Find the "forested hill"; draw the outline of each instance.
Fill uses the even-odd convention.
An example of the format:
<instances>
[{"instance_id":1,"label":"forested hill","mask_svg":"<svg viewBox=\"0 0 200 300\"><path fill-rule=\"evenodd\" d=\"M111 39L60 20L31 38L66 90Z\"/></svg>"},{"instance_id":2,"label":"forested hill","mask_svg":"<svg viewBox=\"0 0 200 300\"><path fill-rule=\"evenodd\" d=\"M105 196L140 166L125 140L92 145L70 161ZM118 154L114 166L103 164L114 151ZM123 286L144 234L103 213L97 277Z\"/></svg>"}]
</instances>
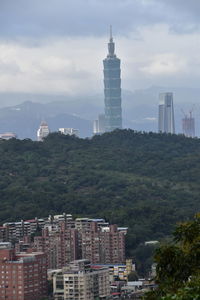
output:
<instances>
[{"instance_id":1,"label":"forested hill","mask_svg":"<svg viewBox=\"0 0 200 300\"><path fill-rule=\"evenodd\" d=\"M131 130L118 130L111 133L107 133L101 136L96 136L91 139L81 139L55 133L51 134L44 142L34 142L30 140L18 140L14 139L7 141L0 140L0 222L24 219L56 213L71 213L82 216L104 217L111 222L115 222L120 225L129 227L129 247L134 246L145 240L162 238L171 232L176 221L191 218L195 212L200 211L200 140L187 138L183 136L148 133L138 133Z\"/></svg>"}]
</instances>

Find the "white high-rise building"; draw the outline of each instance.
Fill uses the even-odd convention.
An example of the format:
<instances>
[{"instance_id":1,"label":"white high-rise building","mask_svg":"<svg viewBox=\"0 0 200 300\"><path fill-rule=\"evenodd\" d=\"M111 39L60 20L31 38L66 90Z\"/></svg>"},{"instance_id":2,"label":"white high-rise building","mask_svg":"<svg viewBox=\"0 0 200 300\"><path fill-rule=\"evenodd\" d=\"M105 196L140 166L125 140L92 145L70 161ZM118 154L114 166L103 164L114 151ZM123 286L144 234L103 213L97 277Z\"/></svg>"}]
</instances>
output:
<instances>
[{"instance_id":1,"label":"white high-rise building","mask_svg":"<svg viewBox=\"0 0 200 300\"><path fill-rule=\"evenodd\" d=\"M98 119L96 120L94 120L93 125L93 133L94 135L99 134L103 134L105 131L105 116L104 114L100 114L99 116L98 114Z\"/></svg>"},{"instance_id":2,"label":"white high-rise building","mask_svg":"<svg viewBox=\"0 0 200 300\"><path fill-rule=\"evenodd\" d=\"M159 105L158 124L158 131L161 133L169 133L174 134L175 132L174 112L173 103L173 93L161 93L159 96Z\"/></svg>"},{"instance_id":3,"label":"white high-rise building","mask_svg":"<svg viewBox=\"0 0 200 300\"><path fill-rule=\"evenodd\" d=\"M37 131L37 140L39 141L43 141L44 138L47 137L50 132L48 125L45 121L42 121L38 130Z\"/></svg>"},{"instance_id":4,"label":"white high-rise building","mask_svg":"<svg viewBox=\"0 0 200 300\"><path fill-rule=\"evenodd\" d=\"M78 137L79 135L79 130L78 129L70 128L59 128L59 132L63 133L61 134L70 135L74 135Z\"/></svg>"}]
</instances>

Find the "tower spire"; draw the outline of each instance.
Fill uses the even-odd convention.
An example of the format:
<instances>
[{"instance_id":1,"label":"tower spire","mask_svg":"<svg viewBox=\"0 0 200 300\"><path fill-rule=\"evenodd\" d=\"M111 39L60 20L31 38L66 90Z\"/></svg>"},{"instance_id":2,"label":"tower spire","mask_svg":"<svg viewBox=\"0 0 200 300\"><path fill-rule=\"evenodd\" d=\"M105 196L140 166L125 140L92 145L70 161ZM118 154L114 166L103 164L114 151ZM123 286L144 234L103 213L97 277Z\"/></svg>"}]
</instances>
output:
<instances>
[{"instance_id":1,"label":"tower spire","mask_svg":"<svg viewBox=\"0 0 200 300\"><path fill-rule=\"evenodd\" d=\"M112 31L112 25L110 25L110 42L114 41L113 40Z\"/></svg>"},{"instance_id":2,"label":"tower spire","mask_svg":"<svg viewBox=\"0 0 200 300\"><path fill-rule=\"evenodd\" d=\"M112 29L112 25L110 25L110 37L108 45L108 53L109 51L108 56L114 56L115 54L115 43L113 41Z\"/></svg>"}]
</instances>

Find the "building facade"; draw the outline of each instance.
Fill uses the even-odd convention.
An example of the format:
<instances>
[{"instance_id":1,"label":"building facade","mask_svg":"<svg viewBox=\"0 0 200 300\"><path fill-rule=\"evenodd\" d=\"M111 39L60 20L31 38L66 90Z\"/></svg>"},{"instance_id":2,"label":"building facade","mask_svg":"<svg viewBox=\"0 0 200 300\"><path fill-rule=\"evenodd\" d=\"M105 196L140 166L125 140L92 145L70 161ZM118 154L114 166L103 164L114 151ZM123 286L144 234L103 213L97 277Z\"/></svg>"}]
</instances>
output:
<instances>
[{"instance_id":1,"label":"building facade","mask_svg":"<svg viewBox=\"0 0 200 300\"><path fill-rule=\"evenodd\" d=\"M0 299L13 300L39 300L44 298L47 294L47 275L46 258L45 254L41 253L20 253L16 254L12 248L10 243L0 243Z\"/></svg>"},{"instance_id":2,"label":"building facade","mask_svg":"<svg viewBox=\"0 0 200 300\"><path fill-rule=\"evenodd\" d=\"M175 132L174 110L173 103L173 93L161 93L159 96L159 104L158 123L158 131L161 133L169 133L174 134Z\"/></svg>"},{"instance_id":3,"label":"building facade","mask_svg":"<svg viewBox=\"0 0 200 300\"><path fill-rule=\"evenodd\" d=\"M116 57L115 50L115 46L112 35L112 30L111 30L109 43L108 44L108 53L107 57L103 60L104 72L104 92L105 114L105 131L112 131L116 129L122 129L122 119L121 96L121 78L120 59Z\"/></svg>"},{"instance_id":4,"label":"building facade","mask_svg":"<svg viewBox=\"0 0 200 300\"><path fill-rule=\"evenodd\" d=\"M94 135L99 134L103 134L105 131L105 114L100 114L99 116L98 114L98 119L96 120L94 120L93 125L93 133Z\"/></svg>"},{"instance_id":5,"label":"building facade","mask_svg":"<svg viewBox=\"0 0 200 300\"><path fill-rule=\"evenodd\" d=\"M61 268L71 261L72 261L78 258L78 237L77 230L73 228L66 229L63 223L60 229L56 230L51 230L47 227L42 230L42 236L35 237L34 240L33 247L35 251L41 251L45 253L47 257L47 269L54 269Z\"/></svg>"},{"instance_id":6,"label":"building facade","mask_svg":"<svg viewBox=\"0 0 200 300\"><path fill-rule=\"evenodd\" d=\"M48 125L45 121L42 121L38 130L37 131L37 140L39 141L43 141L44 138L47 137L50 132Z\"/></svg>"},{"instance_id":7,"label":"building facade","mask_svg":"<svg viewBox=\"0 0 200 300\"><path fill-rule=\"evenodd\" d=\"M64 268L56 273L53 278L53 282L54 300L83 300L108 299L110 295L109 276L109 272L108 268L103 267L93 268L88 260L77 260L72 262Z\"/></svg>"},{"instance_id":8,"label":"building facade","mask_svg":"<svg viewBox=\"0 0 200 300\"><path fill-rule=\"evenodd\" d=\"M191 111L189 115L185 115L183 119L182 120L182 128L183 134L187 137L195 137L195 120L193 116L192 117L192 113Z\"/></svg>"}]
</instances>

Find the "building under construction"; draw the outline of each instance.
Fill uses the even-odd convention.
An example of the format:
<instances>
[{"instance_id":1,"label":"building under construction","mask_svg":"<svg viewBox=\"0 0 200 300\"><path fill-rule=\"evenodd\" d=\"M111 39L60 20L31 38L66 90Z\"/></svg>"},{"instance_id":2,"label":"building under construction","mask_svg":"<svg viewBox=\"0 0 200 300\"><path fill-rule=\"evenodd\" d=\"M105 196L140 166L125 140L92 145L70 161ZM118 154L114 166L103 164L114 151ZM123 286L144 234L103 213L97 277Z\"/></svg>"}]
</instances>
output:
<instances>
[{"instance_id":1,"label":"building under construction","mask_svg":"<svg viewBox=\"0 0 200 300\"><path fill-rule=\"evenodd\" d=\"M190 111L189 114L190 115L184 114L184 118L182 120L182 126L183 134L187 137L195 137L195 120L193 116L192 115L192 111Z\"/></svg>"}]
</instances>

